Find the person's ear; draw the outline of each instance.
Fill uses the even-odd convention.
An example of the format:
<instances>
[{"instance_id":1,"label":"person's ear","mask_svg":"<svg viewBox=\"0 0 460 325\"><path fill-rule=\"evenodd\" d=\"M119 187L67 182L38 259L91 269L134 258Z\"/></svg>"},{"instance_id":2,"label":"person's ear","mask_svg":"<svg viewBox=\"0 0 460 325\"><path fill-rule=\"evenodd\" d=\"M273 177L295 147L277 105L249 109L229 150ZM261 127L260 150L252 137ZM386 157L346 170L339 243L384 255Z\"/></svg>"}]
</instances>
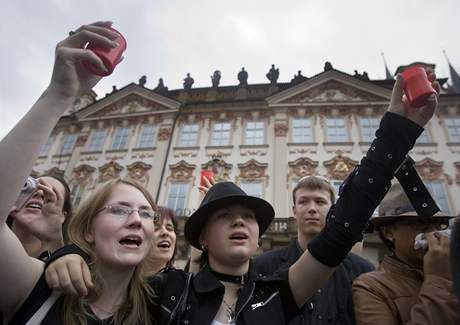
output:
<instances>
[{"instance_id":1,"label":"person's ear","mask_svg":"<svg viewBox=\"0 0 460 325\"><path fill-rule=\"evenodd\" d=\"M292 207L292 210L293 216L296 220L296 207L295 203Z\"/></svg>"},{"instance_id":2,"label":"person's ear","mask_svg":"<svg viewBox=\"0 0 460 325\"><path fill-rule=\"evenodd\" d=\"M390 226L392 225L388 225L386 226L382 226L381 229L383 237L388 240L392 242L394 242L394 227Z\"/></svg>"},{"instance_id":3,"label":"person's ear","mask_svg":"<svg viewBox=\"0 0 460 325\"><path fill-rule=\"evenodd\" d=\"M204 240L200 240L200 246L202 250L202 251L206 251L208 250L208 246L206 242Z\"/></svg>"},{"instance_id":4,"label":"person's ear","mask_svg":"<svg viewBox=\"0 0 460 325\"><path fill-rule=\"evenodd\" d=\"M93 230L92 230L86 234L85 235L85 240L89 243L94 243L95 239L93 238L95 238L93 232Z\"/></svg>"}]
</instances>

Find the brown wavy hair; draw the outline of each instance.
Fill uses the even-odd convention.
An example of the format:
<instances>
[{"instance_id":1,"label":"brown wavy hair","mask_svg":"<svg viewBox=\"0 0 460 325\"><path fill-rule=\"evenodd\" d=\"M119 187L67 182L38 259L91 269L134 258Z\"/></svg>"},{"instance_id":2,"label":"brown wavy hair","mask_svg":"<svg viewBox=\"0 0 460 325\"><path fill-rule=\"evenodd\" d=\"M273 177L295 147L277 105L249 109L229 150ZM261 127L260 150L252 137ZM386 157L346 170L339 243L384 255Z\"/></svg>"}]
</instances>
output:
<instances>
[{"instance_id":1,"label":"brown wavy hair","mask_svg":"<svg viewBox=\"0 0 460 325\"><path fill-rule=\"evenodd\" d=\"M62 305L65 324L82 324L86 325L88 320L93 316L90 313L90 303L96 301L100 296L104 286L104 281L99 272L97 259L94 253L93 245L85 239L86 235L90 233L92 224L95 217L107 202L114 188L119 184L125 184L133 187L140 191L151 205L153 210L157 210L157 207L152 197L147 190L135 181L127 179L117 179L102 185L98 188L84 201L79 206L78 210L75 215L71 220L68 229L69 241L78 246L90 256L91 262L89 266L94 285L94 287L87 296L82 298L70 296L66 296ZM149 325L153 324L149 311L154 295L155 294L142 275L144 271L145 259L136 267L130 282L125 300L114 314L112 324L116 325L127 324L145 324Z\"/></svg>"}]
</instances>

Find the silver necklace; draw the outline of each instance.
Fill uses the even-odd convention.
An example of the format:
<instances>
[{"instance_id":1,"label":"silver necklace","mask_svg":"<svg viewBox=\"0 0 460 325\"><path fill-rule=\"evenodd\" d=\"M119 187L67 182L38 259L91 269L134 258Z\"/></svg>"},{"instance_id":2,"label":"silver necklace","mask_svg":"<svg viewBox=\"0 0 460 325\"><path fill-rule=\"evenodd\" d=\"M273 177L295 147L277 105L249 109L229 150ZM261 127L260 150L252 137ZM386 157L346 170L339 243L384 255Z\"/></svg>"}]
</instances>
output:
<instances>
[{"instance_id":1,"label":"silver necklace","mask_svg":"<svg viewBox=\"0 0 460 325\"><path fill-rule=\"evenodd\" d=\"M236 321L235 320L236 315L235 313L235 309L236 301L235 303L231 305L226 302L224 298L223 301L223 302L225 306L226 310L226 314L228 319L228 323L226 324L231 324Z\"/></svg>"}]
</instances>

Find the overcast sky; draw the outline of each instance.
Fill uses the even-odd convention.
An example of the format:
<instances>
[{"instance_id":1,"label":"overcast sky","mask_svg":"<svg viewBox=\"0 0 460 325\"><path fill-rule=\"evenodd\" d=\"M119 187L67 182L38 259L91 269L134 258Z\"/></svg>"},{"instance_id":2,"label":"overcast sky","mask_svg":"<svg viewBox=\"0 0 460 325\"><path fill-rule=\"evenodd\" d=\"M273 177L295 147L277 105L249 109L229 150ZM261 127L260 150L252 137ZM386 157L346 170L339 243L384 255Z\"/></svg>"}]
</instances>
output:
<instances>
[{"instance_id":1,"label":"overcast sky","mask_svg":"<svg viewBox=\"0 0 460 325\"><path fill-rule=\"evenodd\" d=\"M111 20L127 39L128 47L124 61L112 75L102 80L95 89L100 98L115 85L120 88L146 74L148 88L155 88L159 77L163 77L169 89L181 88L186 73L190 72L195 81L194 87L211 86L210 76L216 68L222 72L221 85L237 85L236 73L244 66L249 74L248 83L268 82L265 75L273 62L280 70L280 82L290 81L297 70L302 70L304 75L310 76L321 72L325 61L331 61L334 68L352 74L354 70L367 71L372 79L385 77L381 54L382 50L392 72L400 65L419 60L437 64L437 74L442 77L448 76L448 67L442 52L445 48L452 64L460 70L460 41L459 34L460 0L427 1L423 0L325 0L321 1L299 0L164 0L132 0L128 1L102 0L33 0L13 1L3 0L0 14L2 25L0 36L3 44L0 79L0 139L4 137L31 106L48 84L52 67L55 44L67 36L68 31L98 20Z\"/></svg>"}]
</instances>

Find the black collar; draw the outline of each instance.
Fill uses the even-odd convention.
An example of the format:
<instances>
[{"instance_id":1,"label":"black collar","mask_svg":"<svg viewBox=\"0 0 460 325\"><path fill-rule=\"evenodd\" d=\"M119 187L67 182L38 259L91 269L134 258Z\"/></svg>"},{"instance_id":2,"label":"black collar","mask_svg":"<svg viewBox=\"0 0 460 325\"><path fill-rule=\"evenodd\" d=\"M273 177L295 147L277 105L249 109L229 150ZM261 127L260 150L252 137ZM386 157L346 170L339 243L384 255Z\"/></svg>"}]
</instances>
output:
<instances>
[{"instance_id":1,"label":"black collar","mask_svg":"<svg viewBox=\"0 0 460 325\"><path fill-rule=\"evenodd\" d=\"M220 273L211 269L210 270L215 276L215 277L221 281L226 282L234 283L243 285L248 282L248 274L242 275L241 276L225 274L224 273Z\"/></svg>"}]
</instances>

